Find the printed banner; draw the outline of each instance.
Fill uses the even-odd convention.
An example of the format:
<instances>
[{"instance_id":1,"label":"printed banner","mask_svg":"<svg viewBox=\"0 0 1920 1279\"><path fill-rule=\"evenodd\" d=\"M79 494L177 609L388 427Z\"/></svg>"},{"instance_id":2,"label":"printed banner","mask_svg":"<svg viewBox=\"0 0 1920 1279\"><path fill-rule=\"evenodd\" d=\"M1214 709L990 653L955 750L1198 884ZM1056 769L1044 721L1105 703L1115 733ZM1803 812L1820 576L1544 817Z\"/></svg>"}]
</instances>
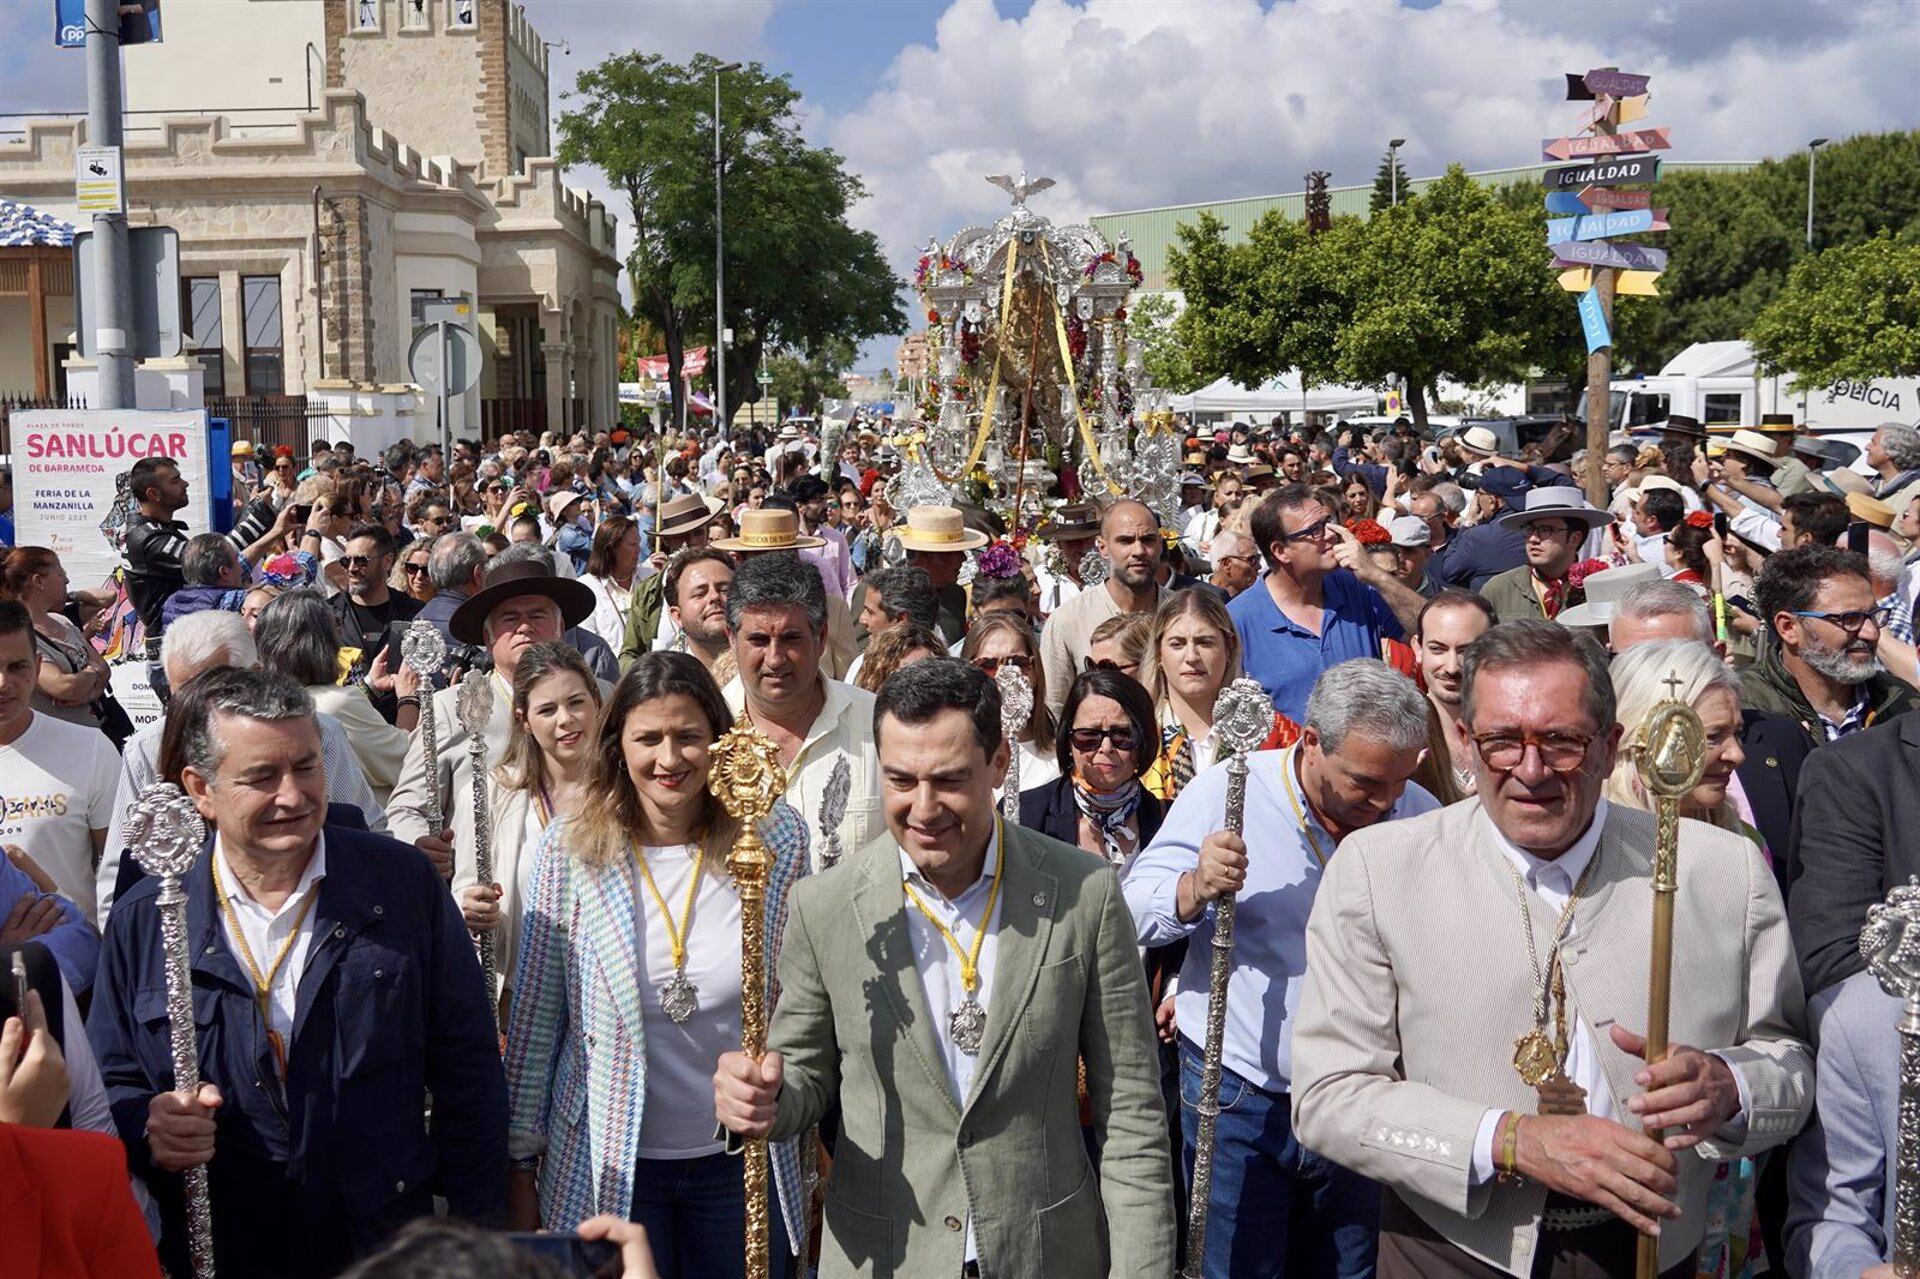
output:
<instances>
[{"instance_id":1,"label":"printed banner","mask_svg":"<svg viewBox=\"0 0 1920 1279\"><path fill-rule=\"evenodd\" d=\"M176 516L195 530L210 530L208 429L205 411L71 410L34 410L14 413L10 419L15 493L16 545L48 547L59 556L76 589L92 589L107 581L122 559L100 529L115 501L118 478L145 456L169 457L178 464L189 485L189 505Z\"/></svg>"},{"instance_id":2,"label":"printed banner","mask_svg":"<svg viewBox=\"0 0 1920 1279\"><path fill-rule=\"evenodd\" d=\"M684 350L682 358L682 375L689 378L699 376L706 371L710 348L703 346ZM638 360L638 370L641 377L657 380L665 379L669 373L668 355L662 354Z\"/></svg>"}]
</instances>

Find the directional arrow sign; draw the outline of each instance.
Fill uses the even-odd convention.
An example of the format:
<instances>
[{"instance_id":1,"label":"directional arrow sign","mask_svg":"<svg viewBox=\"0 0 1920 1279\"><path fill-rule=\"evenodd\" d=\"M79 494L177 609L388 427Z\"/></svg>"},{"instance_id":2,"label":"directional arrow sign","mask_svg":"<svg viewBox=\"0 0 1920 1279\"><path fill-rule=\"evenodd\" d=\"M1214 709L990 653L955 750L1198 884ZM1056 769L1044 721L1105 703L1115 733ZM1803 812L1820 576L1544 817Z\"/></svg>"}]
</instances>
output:
<instances>
[{"instance_id":1,"label":"directional arrow sign","mask_svg":"<svg viewBox=\"0 0 1920 1279\"><path fill-rule=\"evenodd\" d=\"M1659 160L1651 156L1631 156L1547 170L1543 176L1544 184L1551 190L1574 190L1584 187L1605 187L1650 183L1657 179Z\"/></svg>"},{"instance_id":2,"label":"directional arrow sign","mask_svg":"<svg viewBox=\"0 0 1920 1279\"><path fill-rule=\"evenodd\" d=\"M1657 280L1658 273L1650 271L1618 270L1615 274L1615 295L1634 296L1658 296ZM1558 278L1560 287L1569 292L1583 293L1593 286L1593 270L1587 267L1569 267L1560 272Z\"/></svg>"},{"instance_id":3,"label":"directional arrow sign","mask_svg":"<svg viewBox=\"0 0 1920 1279\"><path fill-rule=\"evenodd\" d=\"M1607 266L1630 270L1665 271L1669 256L1666 251L1632 242L1582 242L1574 241L1553 246L1557 265L1562 267L1579 266Z\"/></svg>"},{"instance_id":4,"label":"directional arrow sign","mask_svg":"<svg viewBox=\"0 0 1920 1279\"><path fill-rule=\"evenodd\" d=\"M1645 117L1648 113L1648 95L1642 94L1616 99L1612 122L1617 125L1632 123Z\"/></svg>"},{"instance_id":5,"label":"directional arrow sign","mask_svg":"<svg viewBox=\"0 0 1920 1279\"><path fill-rule=\"evenodd\" d=\"M1625 73L1612 69L1595 69L1587 72L1582 79L1584 87L1593 94L1606 94L1617 97L1627 97L1645 93L1650 80L1649 75Z\"/></svg>"},{"instance_id":6,"label":"directional arrow sign","mask_svg":"<svg viewBox=\"0 0 1920 1279\"><path fill-rule=\"evenodd\" d=\"M1584 331L1588 353L1613 345L1607 320L1597 286L1590 288L1580 296L1579 311Z\"/></svg>"},{"instance_id":7,"label":"directional arrow sign","mask_svg":"<svg viewBox=\"0 0 1920 1279\"><path fill-rule=\"evenodd\" d=\"M1649 208L1653 192L1646 190L1624 190L1599 187L1586 187L1578 193L1578 200L1592 211L1642 209Z\"/></svg>"},{"instance_id":8,"label":"directional arrow sign","mask_svg":"<svg viewBox=\"0 0 1920 1279\"><path fill-rule=\"evenodd\" d=\"M1580 73L1565 73L1567 88L1567 101L1590 101L1595 99L1595 92L1586 86L1584 74Z\"/></svg>"},{"instance_id":9,"label":"directional arrow sign","mask_svg":"<svg viewBox=\"0 0 1920 1279\"><path fill-rule=\"evenodd\" d=\"M1653 129L1611 134L1544 139L1542 143L1542 158L1550 160L1564 160L1582 157L1670 149L1669 129L1663 126Z\"/></svg>"},{"instance_id":10,"label":"directional arrow sign","mask_svg":"<svg viewBox=\"0 0 1920 1279\"><path fill-rule=\"evenodd\" d=\"M1555 245L1570 241L1583 241L1605 239L1615 236L1666 230L1665 209L1619 211L1580 217L1549 219L1546 230L1548 244Z\"/></svg>"},{"instance_id":11,"label":"directional arrow sign","mask_svg":"<svg viewBox=\"0 0 1920 1279\"><path fill-rule=\"evenodd\" d=\"M1571 192L1556 191L1547 193L1545 200L1545 208L1548 213L1557 215L1580 216L1592 212L1592 206L1581 196Z\"/></svg>"}]
</instances>

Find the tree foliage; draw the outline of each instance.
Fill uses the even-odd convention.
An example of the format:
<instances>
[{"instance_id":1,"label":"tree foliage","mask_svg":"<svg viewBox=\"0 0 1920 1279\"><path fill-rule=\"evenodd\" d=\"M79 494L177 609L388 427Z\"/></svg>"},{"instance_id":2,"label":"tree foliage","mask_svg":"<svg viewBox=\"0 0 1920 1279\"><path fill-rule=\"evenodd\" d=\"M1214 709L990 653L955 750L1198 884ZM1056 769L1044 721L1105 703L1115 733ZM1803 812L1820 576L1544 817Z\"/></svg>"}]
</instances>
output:
<instances>
[{"instance_id":1,"label":"tree foliage","mask_svg":"<svg viewBox=\"0 0 1920 1279\"><path fill-rule=\"evenodd\" d=\"M1396 377L1406 380L1414 418L1424 424L1427 396L1442 377L1469 383L1520 380L1538 365L1563 370L1574 364L1579 332L1576 310L1550 271L1539 201L1528 207L1474 182L1457 166L1425 190L1367 219L1343 218L1318 237L1274 211L1260 218L1241 245L1227 244L1224 224L1205 214L1197 225L1179 227L1169 262L1170 280L1186 294L1188 306L1177 323L1201 379L1226 375L1248 387L1295 367L1308 384L1335 382L1379 386Z\"/></svg>"},{"instance_id":2,"label":"tree foliage","mask_svg":"<svg viewBox=\"0 0 1920 1279\"><path fill-rule=\"evenodd\" d=\"M1749 334L1759 359L1771 368L1791 373L1804 385L1827 385L1837 381L1920 376L1920 240L1899 241L1884 233L1854 245L1838 246L1801 260L1791 271L1784 287L1753 322Z\"/></svg>"},{"instance_id":3,"label":"tree foliage","mask_svg":"<svg viewBox=\"0 0 1920 1279\"><path fill-rule=\"evenodd\" d=\"M873 234L852 229L845 212L864 192L834 151L807 146L799 130L797 90L756 63L725 75L721 100L727 323L735 335L727 350L728 408L754 398L761 351L774 347L811 350L836 340L854 341L903 327L898 287ZM566 165L593 164L625 198L636 241L627 261L636 314L657 333L667 353L676 419L682 411L680 370L686 346L714 335L715 196L713 158L713 78L716 60L701 54L682 66L651 54L629 53L612 57L580 75L557 124L557 157Z\"/></svg>"},{"instance_id":4,"label":"tree foliage","mask_svg":"<svg viewBox=\"0 0 1920 1279\"><path fill-rule=\"evenodd\" d=\"M1137 298L1129 310L1128 336L1143 342L1143 365L1154 386L1183 395L1205 383L1196 374L1183 339L1176 329L1176 305L1168 294L1146 294Z\"/></svg>"},{"instance_id":5,"label":"tree foliage","mask_svg":"<svg viewBox=\"0 0 1920 1279\"><path fill-rule=\"evenodd\" d=\"M855 360L856 351L851 341L831 338L809 353L796 350L784 350L769 357L767 367L771 380L769 391L776 399L780 416L784 418L794 412L816 415L824 399L844 397L848 392L842 376Z\"/></svg>"}]
</instances>

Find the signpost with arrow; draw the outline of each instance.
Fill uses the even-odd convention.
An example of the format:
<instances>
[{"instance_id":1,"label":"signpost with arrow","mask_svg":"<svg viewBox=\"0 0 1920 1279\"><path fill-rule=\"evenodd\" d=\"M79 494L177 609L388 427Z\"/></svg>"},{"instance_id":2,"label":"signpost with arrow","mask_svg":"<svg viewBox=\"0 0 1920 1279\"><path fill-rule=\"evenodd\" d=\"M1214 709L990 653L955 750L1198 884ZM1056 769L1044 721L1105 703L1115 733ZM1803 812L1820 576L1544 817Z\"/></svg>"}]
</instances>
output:
<instances>
[{"instance_id":1,"label":"signpost with arrow","mask_svg":"<svg viewBox=\"0 0 1920 1279\"><path fill-rule=\"evenodd\" d=\"M1587 447L1590 457L1605 454L1611 424L1612 322L1617 295L1657 296L1656 279L1668 264L1666 251L1613 237L1667 231L1666 210L1652 206L1652 192L1640 188L1657 180L1659 160L1648 152L1671 148L1667 127L1622 131L1621 126L1646 117L1648 76L1601 67L1582 74L1567 74L1568 101L1593 104L1584 110L1573 135L1542 140L1544 159L1580 162L1546 170L1546 237L1562 287L1579 295L1579 312L1588 350L1587 385ZM1596 469L1588 480L1589 499L1599 506L1608 502L1605 482Z\"/></svg>"}]
</instances>

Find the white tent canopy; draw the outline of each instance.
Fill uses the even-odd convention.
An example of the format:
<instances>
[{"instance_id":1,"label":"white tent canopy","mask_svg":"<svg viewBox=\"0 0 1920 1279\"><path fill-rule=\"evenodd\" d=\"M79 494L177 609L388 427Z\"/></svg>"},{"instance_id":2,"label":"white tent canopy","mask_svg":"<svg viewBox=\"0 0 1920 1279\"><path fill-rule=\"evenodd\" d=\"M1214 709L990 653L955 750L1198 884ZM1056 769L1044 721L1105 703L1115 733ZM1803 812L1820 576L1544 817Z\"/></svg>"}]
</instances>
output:
<instances>
[{"instance_id":1,"label":"white tent canopy","mask_svg":"<svg viewBox=\"0 0 1920 1279\"><path fill-rule=\"evenodd\" d=\"M1249 391L1225 377L1186 395L1171 396L1170 409L1178 414L1269 415L1276 413L1374 413L1380 402L1379 392L1364 388L1323 385L1303 389L1298 371L1290 370Z\"/></svg>"}]
</instances>

